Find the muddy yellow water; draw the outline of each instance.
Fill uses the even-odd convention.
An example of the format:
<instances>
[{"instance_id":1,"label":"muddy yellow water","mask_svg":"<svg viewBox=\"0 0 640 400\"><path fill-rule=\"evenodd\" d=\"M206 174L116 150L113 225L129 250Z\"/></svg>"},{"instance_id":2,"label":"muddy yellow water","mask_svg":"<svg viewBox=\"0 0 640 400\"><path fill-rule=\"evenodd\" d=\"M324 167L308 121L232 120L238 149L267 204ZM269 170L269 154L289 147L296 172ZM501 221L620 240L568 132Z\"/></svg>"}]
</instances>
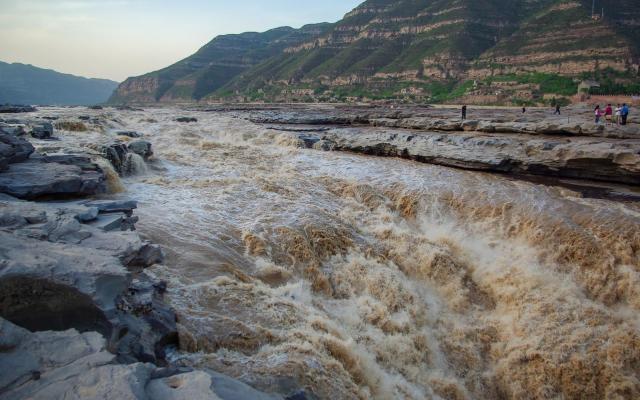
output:
<instances>
[{"instance_id":1,"label":"muddy yellow water","mask_svg":"<svg viewBox=\"0 0 640 400\"><path fill-rule=\"evenodd\" d=\"M284 393L300 387L322 399L626 399L640 398L640 260L640 209L634 204L582 198L567 190L406 161L300 149L293 133L273 131L225 114L194 113L200 122L186 125L172 122L177 114L169 109L120 116L125 126L145 132L153 143L157 159L146 174L127 179L128 195L141 201L139 232L165 247L167 262L150 272L169 282L168 299L179 316L180 349L172 355L175 362L190 366L209 367L240 379L263 390Z\"/></svg>"}]
</instances>

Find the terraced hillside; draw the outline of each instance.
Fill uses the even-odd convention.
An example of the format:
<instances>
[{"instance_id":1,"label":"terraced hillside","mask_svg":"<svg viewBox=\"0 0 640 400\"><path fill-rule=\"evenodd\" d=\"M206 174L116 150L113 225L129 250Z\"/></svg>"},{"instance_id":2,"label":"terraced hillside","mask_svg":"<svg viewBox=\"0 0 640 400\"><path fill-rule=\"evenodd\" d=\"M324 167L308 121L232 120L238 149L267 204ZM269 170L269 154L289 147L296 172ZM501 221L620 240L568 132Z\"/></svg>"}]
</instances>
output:
<instances>
[{"instance_id":1,"label":"terraced hillside","mask_svg":"<svg viewBox=\"0 0 640 400\"><path fill-rule=\"evenodd\" d=\"M398 99L417 101L444 102L458 99L494 103L503 101L536 102L577 94L579 80L604 77L612 84L631 85L639 83L640 8L635 0L597 0L598 15L592 16L592 0L368 0L350 12L340 22L315 28L317 34L290 34L263 49L264 58L250 66L246 64L226 74L213 73L215 84L197 85L201 70L185 79L171 80L171 90L158 92L154 99L165 101L178 97L209 101L231 100L242 101L326 101ZM229 56L206 51L197 57L217 66ZM142 77L126 82L118 93L127 91L127 83L137 85L150 77ZM275 31L298 32L286 27Z\"/></svg>"}]
</instances>

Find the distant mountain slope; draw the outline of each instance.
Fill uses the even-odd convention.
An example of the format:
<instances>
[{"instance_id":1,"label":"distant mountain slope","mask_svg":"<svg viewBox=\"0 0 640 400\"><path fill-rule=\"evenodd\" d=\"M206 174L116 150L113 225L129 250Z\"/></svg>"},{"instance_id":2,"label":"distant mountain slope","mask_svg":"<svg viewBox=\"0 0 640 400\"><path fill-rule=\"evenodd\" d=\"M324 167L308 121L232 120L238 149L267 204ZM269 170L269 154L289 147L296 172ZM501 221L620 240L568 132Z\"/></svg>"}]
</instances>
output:
<instances>
[{"instance_id":1,"label":"distant mountain slope","mask_svg":"<svg viewBox=\"0 0 640 400\"><path fill-rule=\"evenodd\" d=\"M285 48L309 39L322 33L328 28L330 24L315 24L296 29L285 27L278 28L262 33L249 32L241 34L218 36L193 55L164 69L138 77L127 79L118 89L111 100L113 102L137 101L142 102L165 101L182 101L197 100L217 90L239 74L267 59L282 52Z\"/></svg>"},{"instance_id":2,"label":"distant mountain slope","mask_svg":"<svg viewBox=\"0 0 640 400\"><path fill-rule=\"evenodd\" d=\"M8 103L19 104L87 105L105 103L117 87L119 83L104 79L91 79L60 73L55 71L18 63L11 64L0 62L0 104Z\"/></svg>"},{"instance_id":3,"label":"distant mountain slope","mask_svg":"<svg viewBox=\"0 0 640 400\"><path fill-rule=\"evenodd\" d=\"M292 40L271 42L261 53L265 58L252 57L253 65L246 63L232 73L215 75L215 85L198 85L198 80L188 75L180 81L171 80L171 88L197 87L201 90L182 90L179 97L183 99L212 101L226 100L245 101L325 101L330 100L404 98L412 100L443 101L465 97L495 102L506 96L525 102L577 93L578 79L606 77L609 87L639 83L640 11L636 0L596 0L597 16L592 16L592 0L367 0L335 24L326 24L315 34L299 34ZM226 49L217 53L200 51L195 56L208 66L227 61L229 55ZM130 100L155 101L171 101L174 97L163 94L155 97L131 96ZM151 86L145 77L128 80L128 86L145 88ZM128 92L124 84L117 93ZM221 36L208 45L224 40ZM505 81L499 86L495 80Z\"/></svg>"}]
</instances>

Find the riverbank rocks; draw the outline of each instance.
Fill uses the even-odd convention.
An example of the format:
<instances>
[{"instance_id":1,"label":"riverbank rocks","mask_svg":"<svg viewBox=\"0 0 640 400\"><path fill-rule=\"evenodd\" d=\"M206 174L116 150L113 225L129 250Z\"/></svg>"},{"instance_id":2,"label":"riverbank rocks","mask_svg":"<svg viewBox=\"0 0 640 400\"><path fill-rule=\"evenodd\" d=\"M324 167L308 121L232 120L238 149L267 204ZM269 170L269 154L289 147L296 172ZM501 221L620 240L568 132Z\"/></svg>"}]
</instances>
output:
<instances>
[{"instance_id":1,"label":"riverbank rocks","mask_svg":"<svg viewBox=\"0 0 640 400\"><path fill-rule=\"evenodd\" d=\"M30 332L0 317L0 400L35 399L73 399L166 400L284 400L279 396L262 393L236 380L211 371L196 371L186 368L160 368L150 363L135 362L128 364L118 363L115 355L108 351L108 344L104 337L96 332L80 332L74 329L57 332Z\"/></svg>"},{"instance_id":2,"label":"riverbank rocks","mask_svg":"<svg viewBox=\"0 0 640 400\"><path fill-rule=\"evenodd\" d=\"M54 197L74 197L98 194L106 191L106 178L104 172L95 164L91 163L88 158L80 157L58 157L53 158L43 157L33 157L23 162L10 164L6 170L0 173L0 193L4 193L23 199L35 199L47 196Z\"/></svg>"},{"instance_id":3,"label":"riverbank rocks","mask_svg":"<svg viewBox=\"0 0 640 400\"><path fill-rule=\"evenodd\" d=\"M150 142L143 140L138 140L128 144L128 150L133 153L137 154L142 157L146 161L153 155L152 146Z\"/></svg>"},{"instance_id":4,"label":"riverbank rocks","mask_svg":"<svg viewBox=\"0 0 640 400\"><path fill-rule=\"evenodd\" d=\"M21 138L18 138L13 135L4 133L0 133L0 172L8 169L10 164L26 161L35 150L31 143Z\"/></svg>"},{"instance_id":5,"label":"riverbank rocks","mask_svg":"<svg viewBox=\"0 0 640 400\"><path fill-rule=\"evenodd\" d=\"M0 123L0 134L8 134L14 136L22 136L26 134L26 132L25 125L21 124L10 124Z\"/></svg>"},{"instance_id":6,"label":"riverbank rocks","mask_svg":"<svg viewBox=\"0 0 640 400\"><path fill-rule=\"evenodd\" d=\"M314 148L340 150L378 156L399 157L429 163L466 169L526 175L536 175L604 181L635 185L640 185L640 141L622 141L613 139L580 137L552 137L534 136L526 134L508 135L471 132L421 132L397 129L369 128L336 128L321 136Z\"/></svg>"},{"instance_id":7,"label":"riverbank rocks","mask_svg":"<svg viewBox=\"0 0 640 400\"><path fill-rule=\"evenodd\" d=\"M164 358L164 347L176 341L175 315L162 299L166 286L148 277L143 269L163 261L162 252L159 247L143 240L134 232L126 232L122 229L105 231L94 226L93 222L109 211L122 210L122 201L109 205L105 200L95 206L78 203L35 203L4 197L0 201L0 254L4 255L0 268L0 316L32 331L76 329L82 332L97 331L104 335L122 360L161 362Z\"/></svg>"}]
</instances>

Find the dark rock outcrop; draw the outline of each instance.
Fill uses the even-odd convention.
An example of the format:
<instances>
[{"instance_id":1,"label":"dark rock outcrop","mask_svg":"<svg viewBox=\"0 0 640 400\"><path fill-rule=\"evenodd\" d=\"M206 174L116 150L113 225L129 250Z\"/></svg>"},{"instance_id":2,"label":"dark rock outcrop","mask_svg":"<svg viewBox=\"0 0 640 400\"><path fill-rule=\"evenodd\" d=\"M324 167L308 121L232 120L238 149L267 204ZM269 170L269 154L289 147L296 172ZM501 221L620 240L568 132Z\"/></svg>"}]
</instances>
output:
<instances>
[{"instance_id":1,"label":"dark rock outcrop","mask_svg":"<svg viewBox=\"0 0 640 400\"><path fill-rule=\"evenodd\" d=\"M23 105L0 105L0 113L26 113L38 111L35 107Z\"/></svg>"},{"instance_id":2,"label":"dark rock outcrop","mask_svg":"<svg viewBox=\"0 0 640 400\"><path fill-rule=\"evenodd\" d=\"M48 122L41 123L32 125L31 136L38 139L48 139L52 137L54 132L54 128L52 124Z\"/></svg>"},{"instance_id":3,"label":"dark rock outcrop","mask_svg":"<svg viewBox=\"0 0 640 400\"><path fill-rule=\"evenodd\" d=\"M26 131L24 125L20 125L12 124L14 125L0 123L0 134L7 134L15 136L21 136L26 134Z\"/></svg>"},{"instance_id":4,"label":"dark rock outcrop","mask_svg":"<svg viewBox=\"0 0 640 400\"><path fill-rule=\"evenodd\" d=\"M142 133L141 135L139 132L127 130L118 130L120 131L115 131L115 134L120 136L124 136L132 138L138 138L142 137Z\"/></svg>"},{"instance_id":5,"label":"dark rock outcrop","mask_svg":"<svg viewBox=\"0 0 640 400\"><path fill-rule=\"evenodd\" d=\"M35 199L47 196L62 197L73 197L91 195L101 193L106 190L105 182L106 178L104 172L95 164L89 162L85 157L75 158L67 156L60 156L51 158L43 157L32 158L24 162L10 164L8 169L0 174L0 192L23 199Z\"/></svg>"},{"instance_id":6,"label":"dark rock outcrop","mask_svg":"<svg viewBox=\"0 0 640 400\"><path fill-rule=\"evenodd\" d=\"M0 171L7 170L10 164L22 162L28 159L31 154L35 151L34 147L27 141L9 134L0 133Z\"/></svg>"},{"instance_id":7,"label":"dark rock outcrop","mask_svg":"<svg viewBox=\"0 0 640 400\"><path fill-rule=\"evenodd\" d=\"M150 142L143 140L140 140L129 143L128 150L133 153L137 154L142 157L146 161L153 155L152 146Z\"/></svg>"},{"instance_id":8,"label":"dark rock outcrop","mask_svg":"<svg viewBox=\"0 0 640 400\"><path fill-rule=\"evenodd\" d=\"M120 143L113 143L113 144L104 146L100 146L99 151L102 153L103 157L107 159L118 173L122 174L124 170L126 160L126 156L129 150L126 144Z\"/></svg>"},{"instance_id":9,"label":"dark rock outcrop","mask_svg":"<svg viewBox=\"0 0 640 400\"><path fill-rule=\"evenodd\" d=\"M193 117L178 117L177 119L176 117L176 122L185 123L193 123L198 122L198 119Z\"/></svg>"},{"instance_id":10,"label":"dark rock outcrop","mask_svg":"<svg viewBox=\"0 0 640 400\"><path fill-rule=\"evenodd\" d=\"M141 272L146 268L163 260L162 252L158 247L140 239L137 234L120 229L107 232L93 226L92 222L99 218L99 208L73 203L37 203L0 200L0 252L5 255L0 271L0 316L33 331L77 329L82 332L97 331L104 335L123 358L129 362L137 360L157 362L164 358L164 346L174 341L176 331L174 314L162 300L163 286ZM117 202L111 207L103 202L105 209L116 210L122 202Z\"/></svg>"}]
</instances>

